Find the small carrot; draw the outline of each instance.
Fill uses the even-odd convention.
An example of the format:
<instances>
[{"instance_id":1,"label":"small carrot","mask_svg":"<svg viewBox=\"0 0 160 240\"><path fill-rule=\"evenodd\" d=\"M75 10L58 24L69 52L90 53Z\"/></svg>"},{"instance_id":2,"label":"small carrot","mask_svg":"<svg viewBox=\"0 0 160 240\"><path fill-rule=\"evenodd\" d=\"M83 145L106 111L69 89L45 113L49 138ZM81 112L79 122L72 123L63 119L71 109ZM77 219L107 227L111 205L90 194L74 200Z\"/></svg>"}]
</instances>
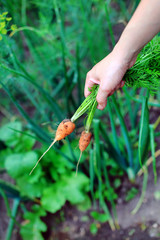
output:
<instances>
[{"instance_id":1,"label":"small carrot","mask_svg":"<svg viewBox=\"0 0 160 240\"><path fill-rule=\"evenodd\" d=\"M74 131L75 127L75 124L69 119L64 119L59 125L57 129L55 138L54 140L48 148L39 159L36 164L31 171L29 175L31 174L38 164L43 157L50 149L55 143L55 142L63 139Z\"/></svg>"},{"instance_id":2,"label":"small carrot","mask_svg":"<svg viewBox=\"0 0 160 240\"><path fill-rule=\"evenodd\" d=\"M79 148L81 152L85 151L85 150L88 146L90 143L92 135L92 133L90 132L83 131L81 134L81 136L79 142Z\"/></svg>"},{"instance_id":3,"label":"small carrot","mask_svg":"<svg viewBox=\"0 0 160 240\"><path fill-rule=\"evenodd\" d=\"M79 148L81 152L80 155L77 165L76 170L76 174L77 176L78 168L80 161L83 151L85 151L88 146L90 143L92 137L92 133L91 132L83 131L81 134L81 136L79 142Z\"/></svg>"}]
</instances>

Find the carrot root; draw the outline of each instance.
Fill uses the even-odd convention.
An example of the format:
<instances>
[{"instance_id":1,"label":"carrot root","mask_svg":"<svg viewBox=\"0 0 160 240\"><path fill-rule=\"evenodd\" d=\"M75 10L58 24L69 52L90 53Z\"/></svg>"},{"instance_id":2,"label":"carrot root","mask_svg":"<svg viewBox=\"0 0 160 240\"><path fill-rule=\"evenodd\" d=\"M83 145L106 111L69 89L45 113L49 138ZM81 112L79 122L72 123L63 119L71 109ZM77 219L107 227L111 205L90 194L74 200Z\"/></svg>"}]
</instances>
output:
<instances>
[{"instance_id":1,"label":"carrot root","mask_svg":"<svg viewBox=\"0 0 160 240\"><path fill-rule=\"evenodd\" d=\"M82 153L86 148L87 148L90 143L92 135L92 133L84 131L81 133L81 136L79 142L79 148Z\"/></svg>"},{"instance_id":2,"label":"carrot root","mask_svg":"<svg viewBox=\"0 0 160 240\"><path fill-rule=\"evenodd\" d=\"M83 151L87 148L90 143L92 135L92 133L84 131L81 133L81 136L79 142L80 155L76 168L76 175L77 177L79 162L80 164L80 160L82 156Z\"/></svg>"},{"instance_id":3,"label":"carrot root","mask_svg":"<svg viewBox=\"0 0 160 240\"><path fill-rule=\"evenodd\" d=\"M74 131L75 127L75 124L69 119L64 119L58 126L56 133L56 135L54 140L48 148L39 159L29 174L30 176L40 161L43 157L50 149L55 143L55 142L63 139Z\"/></svg>"},{"instance_id":4,"label":"carrot root","mask_svg":"<svg viewBox=\"0 0 160 240\"><path fill-rule=\"evenodd\" d=\"M80 160L82 156L82 151L81 151L79 159L77 163L76 170L76 175L75 175L77 178L78 169L78 165L79 167Z\"/></svg>"},{"instance_id":5,"label":"carrot root","mask_svg":"<svg viewBox=\"0 0 160 240\"><path fill-rule=\"evenodd\" d=\"M50 148L55 144L56 140L55 138L54 140L48 148L39 159L29 174L30 176L34 170L37 166L40 161L43 157L50 149Z\"/></svg>"},{"instance_id":6,"label":"carrot root","mask_svg":"<svg viewBox=\"0 0 160 240\"><path fill-rule=\"evenodd\" d=\"M59 140L65 139L64 138L73 132L75 128L75 124L69 119L66 119L62 121L59 125L56 132L56 137L54 138L58 141Z\"/></svg>"}]
</instances>

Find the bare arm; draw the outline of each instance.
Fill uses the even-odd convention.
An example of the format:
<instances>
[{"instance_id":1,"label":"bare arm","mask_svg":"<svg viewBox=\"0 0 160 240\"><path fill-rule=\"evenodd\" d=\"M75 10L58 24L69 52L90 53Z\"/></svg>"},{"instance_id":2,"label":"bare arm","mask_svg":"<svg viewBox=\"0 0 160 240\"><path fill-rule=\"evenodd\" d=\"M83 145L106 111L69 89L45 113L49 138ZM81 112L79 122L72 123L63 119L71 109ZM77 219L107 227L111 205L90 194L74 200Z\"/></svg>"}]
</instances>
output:
<instances>
[{"instance_id":1,"label":"bare arm","mask_svg":"<svg viewBox=\"0 0 160 240\"><path fill-rule=\"evenodd\" d=\"M140 51L160 30L160 0L141 0L139 5L131 19L124 30L118 42L111 53L94 66L87 74L85 88L85 96L89 95L88 87L91 88L95 83L100 85L99 90L97 96L98 108L103 110L107 103L107 97L113 94L115 90L116 90L124 85L123 77L128 68L129 68L135 63L137 55Z\"/></svg>"}]
</instances>

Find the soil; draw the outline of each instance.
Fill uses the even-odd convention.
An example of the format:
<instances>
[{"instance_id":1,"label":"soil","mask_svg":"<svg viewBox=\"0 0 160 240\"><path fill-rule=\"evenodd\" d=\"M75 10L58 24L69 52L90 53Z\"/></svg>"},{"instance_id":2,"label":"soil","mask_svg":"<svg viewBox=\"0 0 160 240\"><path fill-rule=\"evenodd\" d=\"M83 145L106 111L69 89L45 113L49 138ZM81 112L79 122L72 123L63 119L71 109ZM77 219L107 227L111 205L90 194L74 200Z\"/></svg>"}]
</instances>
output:
<instances>
[{"instance_id":1,"label":"soil","mask_svg":"<svg viewBox=\"0 0 160 240\"><path fill-rule=\"evenodd\" d=\"M90 226L94 221L90 215L90 211L94 210L92 208L86 212L79 211L76 207L72 206L67 203L63 208L63 209L56 214L49 214L42 220L46 222L48 227L48 231L44 235L44 240L113 240L160 240L160 200L156 200L154 197L154 191L160 191L160 178L158 178L157 184L154 184L154 179L152 167L151 165L149 168L149 175L147 189L143 203L139 210L134 216L131 212L135 207L139 199L141 192L133 199L127 202L125 200L126 191L131 188L133 184L129 182L127 178L124 179L119 195L117 206L117 212L120 229L112 231L108 223L107 222L102 224L98 223L97 224L98 231L96 235L92 235L90 231ZM0 209L1 213L0 224L0 240L5 240L5 233L8 223L8 218L6 215L6 210L3 203L0 199ZM141 177L137 177L135 185L141 190L142 184L143 176L139 176ZM13 235L12 240L22 240L18 233L18 229L15 228ZM160 156L157 160L157 174L160 170Z\"/></svg>"},{"instance_id":2,"label":"soil","mask_svg":"<svg viewBox=\"0 0 160 240\"><path fill-rule=\"evenodd\" d=\"M154 194L156 191L160 191L160 178L158 178L156 185L154 182L154 178L152 166L151 164L148 169L149 173L147 189L142 205L139 210L135 215L131 214L136 205L139 200L141 192L143 179L143 175L136 178L136 182L134 184L130 182L127 177L124 177L121 188L118 192L117 212L120 229L112 231L108 223L107 222L102 224L96 222L98 230L96 235L91 234L90 230L90 226L95 220L90 216L90 212L96 209L91 209L86 212L79 211L76 207L72 206L67 202L63 209L56 214L49 214L43 219L46 223L48 227L48 231L44 235L45 240L116 240L160 240L160 200L155 200ZM4 240L7 228L9 221L9 217L7 216L6 209L3 199L0 198L0 240ZM140 190L138 195L137 195L130 201L125 201L126 192L134 186ZM154 123L159 115L159 109L153 109L150 112L150 123ZM22 240L19 234L19 229L15 227L11 240ZM9 176L5 174L0 174L3 180L12 182L13 180L9 178ZM157 175L159 175L160 169L160 155L157 159ZM158 151L160 142L160 137L156 138L157 149ZM21 213L19 212L17 219L18 222L21 222ZM12 208L12 200L10 200L10 205Z\"/></svg>"},{"instance_id":3,"label":"soil","mask_svg":"<svg viewBox=\"0 0 160 240\"><path fill-rule=\"evenodd\" d=\"M135 198L128 202L124 200L126 192L129 189L134 185L129 182L127 178L124 180L119 196L117 206L117 212L119 225L120 229L112 231L108 223L102 223L104 224L97 223L98 231L96 235L92 235L90 231L90 225L94 220L90 216L90 211L84 212L79 211L74 207L67 204L56 216L48 215L47 222L51 224L51 230L47 232L44 236L46 240L108 240L150 240L148 239L156 240L156 239L160 240L160 200L155 200L154 195L155 191L160 191L160 180L159 178L156 185L154 182L154 177L152 167L151 165L149 168L149 173L147 189L142 205L139 210L134 216L131 212L135 207L140 197L141 191ZM136 186L141 190L143 178L142 176L136 178ZM157 174L160 170L160 158L157 161Z\"/></svg>"}]
</instances>

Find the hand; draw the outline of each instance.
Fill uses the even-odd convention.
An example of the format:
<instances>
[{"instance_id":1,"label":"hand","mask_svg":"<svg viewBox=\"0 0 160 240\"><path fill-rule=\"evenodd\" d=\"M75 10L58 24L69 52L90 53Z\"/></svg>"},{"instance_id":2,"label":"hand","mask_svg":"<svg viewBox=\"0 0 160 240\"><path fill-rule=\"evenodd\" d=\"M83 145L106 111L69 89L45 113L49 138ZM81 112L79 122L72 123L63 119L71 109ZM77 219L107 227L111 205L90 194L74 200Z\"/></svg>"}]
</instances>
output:
<instances>
[{"instance_id":1,"label":"hand","mask_svg":"<svg viewBox=\"0 0 160 240\"><path fill-rule=\"evenodd\" d=\"M98 104L97 108L101 110L103 110L105 107L107 103L107 97L111 95L118 89L124 86L124 82L125 83L122 79L128 68L129 68L135 63L136 59L135 57L134 60L126 61L124 57L119 56L119 54L113 51L110 54L94 66L87 74L84 93L86 98L90 93L91 92L87 89L90 88L95 84L99 84L99 88L97 96L97 100Z\"/></svg>"}]
</instances>

